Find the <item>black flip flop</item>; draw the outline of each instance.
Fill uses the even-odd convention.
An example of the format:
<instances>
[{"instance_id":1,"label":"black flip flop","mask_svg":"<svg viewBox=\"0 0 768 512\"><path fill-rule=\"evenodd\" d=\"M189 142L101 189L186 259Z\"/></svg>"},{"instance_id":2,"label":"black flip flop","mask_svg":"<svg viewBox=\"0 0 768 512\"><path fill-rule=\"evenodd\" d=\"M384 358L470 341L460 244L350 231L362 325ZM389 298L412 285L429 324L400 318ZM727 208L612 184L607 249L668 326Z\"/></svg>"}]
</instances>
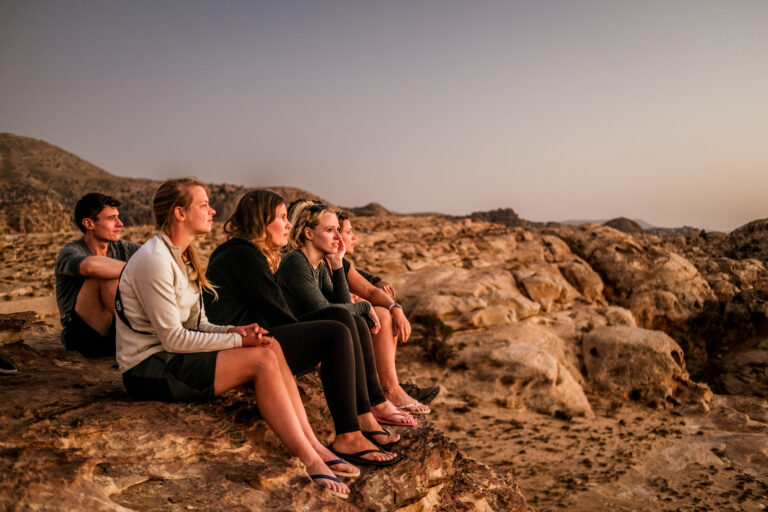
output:
<instances>
[{"instance_id":1,"label":"black flip flop","mask_svg":"<svg viewBox=\"0 0 768 512\"><path fill-rule=\"evenodd\" d=\"M355 465L368 465L382 467L394 465L402 460L402 456L398 454L392 459L383 461L373 460L363 458L362 456L369 453L377 453L375 452L386 453L381 448L364 450L350 454L341 452L334 449L332 445L328 445L328 449L338 456Z\"/></svg>"},{"instance_id":2,"label":"black flip flop","mask_svg":"<svg viewBox=\"0 0 768 512\"><path fill-rule=\"evenodd\" d=\"M397 444L400 440L387 443L382 443L378 442L375 438L376 435L381 435L392 436L391 432L385 429L377 431L362 431L363 436L374 444L381 449L386 450Z\"/></svg>"}]
</instances>

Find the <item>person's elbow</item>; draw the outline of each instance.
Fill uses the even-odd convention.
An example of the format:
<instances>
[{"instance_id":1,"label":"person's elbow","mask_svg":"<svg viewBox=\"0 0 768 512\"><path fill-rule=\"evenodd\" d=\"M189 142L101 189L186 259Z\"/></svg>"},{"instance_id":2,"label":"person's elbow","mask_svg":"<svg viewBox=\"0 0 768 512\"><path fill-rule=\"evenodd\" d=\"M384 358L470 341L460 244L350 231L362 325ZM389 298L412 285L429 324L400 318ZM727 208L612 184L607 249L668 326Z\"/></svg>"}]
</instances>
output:
<instances>
[{"instance_id":1,"label":"person's elbow","mask_svg":"<svg viewBox=\"0 0 768 512\"><path fill-rule=\"evenodd\" d=\"M80 274L84 277L94 277L98 272L98 264L94 258L90 257L85 259L80 263L79 270Z\"/></svg>"}]
</instances>

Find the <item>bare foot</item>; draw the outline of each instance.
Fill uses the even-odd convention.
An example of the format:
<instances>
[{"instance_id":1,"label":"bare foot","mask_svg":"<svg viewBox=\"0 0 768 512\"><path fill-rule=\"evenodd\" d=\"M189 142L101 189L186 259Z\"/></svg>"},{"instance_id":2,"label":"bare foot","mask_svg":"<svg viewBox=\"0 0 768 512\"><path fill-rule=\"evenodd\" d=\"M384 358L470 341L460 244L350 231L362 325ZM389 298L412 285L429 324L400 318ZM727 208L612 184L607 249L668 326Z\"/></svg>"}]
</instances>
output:
<instances>
[{"instance_id":1,"label":"bare foot","mask_svg":"<svg viewBox=\"0 0 768 512\"><path fill-rule=\"evenodd\" d=\"M361 427L361 431L370 432L381 432L384 430L381 425L377 422L372 413L368 413L357 417ZM400 435L395 433L390 433L389 435L385 434L375 434L374 436L377 442L382 445L386 445L400 441Z\"/></svg>"},{"instance_id":2,"label":"bare foot","mask_svg":"<svg viewBox=\"0 0 768 512\"><path fill-rule=\"evenodd\" d=\"M333 476L333 473L328 466L319 459L318 461L307 466L306 469L309 475L314 476L313 482L319 486L328 489L333 492L342 495L349 495L350 490L343 482L335 481L336 477ZM321 478L316 477L319 475L325 476Z\"/></svg>"},{"instance_id":3,"label":"bare foot","mask_svg":"<svg viewBox=\"0 0 768 512\"><path fill-rule=\"evenodd\" d=\"M406 426L416 426L418 421L408 412L399 409L388 400L383 402L372 407L372 413L379 423L383 423L387 425Z\"/></svg>"},{"instance_id":4,"label":"bare foot","mask_svg":"<svg viewBox=\"0 0 768 512\"><path fill-rule=\"evenodd\" d=\"M389 388L386 394L387 399L396 407L415 414L426 414L431 412L430 407L419 402L406 393L404 389L398 384Z\"/></svg>"},{"instance_id":5,"label":"bare foot","mask_svg":"<svg viewBox=\"0 0 768 512\"><path fill-rule=\"evenodd\" d=\"M332 445L337 452L342 454L346 453L351 454L367 450L378 450L373 452L362 455L361 458L375 462L378 461L387 461L395 458L397 454L390 452L379 451L377 446L363 436L361 432L357 431L338 435Z\"/></svg>"},{"instance_id":6,"label":"bare foot","mask_svg":"<svg viewBox=\"0 0 768 512\"><path fill-rule=\"evenodd\" d=\"M359 471L357 467L347 462L332 465L328 465L328 462L340 458L332 452L326 447L321 445L321 446L314 449L328 467L334 472L353 474L359 475Z\"/></svg>"}]
</instances>

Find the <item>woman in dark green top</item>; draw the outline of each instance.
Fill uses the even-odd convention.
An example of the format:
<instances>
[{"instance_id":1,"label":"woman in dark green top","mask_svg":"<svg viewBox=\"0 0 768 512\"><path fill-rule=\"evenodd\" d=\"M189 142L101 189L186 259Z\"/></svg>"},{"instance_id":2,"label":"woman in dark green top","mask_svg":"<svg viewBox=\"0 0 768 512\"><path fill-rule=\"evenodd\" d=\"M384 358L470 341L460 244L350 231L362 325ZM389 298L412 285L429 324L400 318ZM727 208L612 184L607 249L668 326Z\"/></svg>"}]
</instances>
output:
<instances>
[{"instance_id":1,"label":"woman in dark green top","mask_svg":"<svg viewBox=\"0 0 768 512\"><path fill-rule=\"evenodd\" d=\"M339 249L343 244L338 231L338 218L324 205L308 205L294 212L295 223L291 230L290 243L294 249L283 258L277 273L281 289L288 305L298 317L324 308L333 307L343 308L354 314L357 334L365 365L365 377L373 413L379 423L403 426L416 426L416 420L409 412L400 410L385 397L378 378L371 336L380 330L379 320L369 302L352 303L343 266L344 251ZM322 261L327 256L331 264L331 276Z\"/></svg>"}]
</instances>

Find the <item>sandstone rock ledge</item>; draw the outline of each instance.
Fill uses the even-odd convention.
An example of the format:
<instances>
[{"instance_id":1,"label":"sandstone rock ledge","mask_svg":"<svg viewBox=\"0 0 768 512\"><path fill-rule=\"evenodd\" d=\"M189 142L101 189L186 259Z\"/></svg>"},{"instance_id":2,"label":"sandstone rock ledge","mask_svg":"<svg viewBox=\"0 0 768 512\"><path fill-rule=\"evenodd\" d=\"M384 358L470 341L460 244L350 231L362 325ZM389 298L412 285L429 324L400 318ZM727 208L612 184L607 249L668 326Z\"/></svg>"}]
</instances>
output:
<instances>
[{"instance_id":1,"label":"sandstone rock ledge","mask_svg":"<svg viewBox=\"0 0 768 512\"><path fill-rule=\"evenodd\" d=\"M3 399L0 408L0 510L128 511L247 510L530 510L511 476L498 474L467 456L425 420L418 429L398 429L403 437L397 449L409 459L391 468L362 470L361 478L347 481L353 492L348 503L330 497L310 481L298 459L291 458L259 415L250 390L237 390L212 403L196 404L134 403L125 393L114 362L107 359L91 361L62 349L56 332L4 347L3 354L11 358L19 369L19 374L0 377L0 389ZM316 376L301 377L300 386L311 421L321 439L330 439L330 422Z\"/></svg>"}]
</instances>

